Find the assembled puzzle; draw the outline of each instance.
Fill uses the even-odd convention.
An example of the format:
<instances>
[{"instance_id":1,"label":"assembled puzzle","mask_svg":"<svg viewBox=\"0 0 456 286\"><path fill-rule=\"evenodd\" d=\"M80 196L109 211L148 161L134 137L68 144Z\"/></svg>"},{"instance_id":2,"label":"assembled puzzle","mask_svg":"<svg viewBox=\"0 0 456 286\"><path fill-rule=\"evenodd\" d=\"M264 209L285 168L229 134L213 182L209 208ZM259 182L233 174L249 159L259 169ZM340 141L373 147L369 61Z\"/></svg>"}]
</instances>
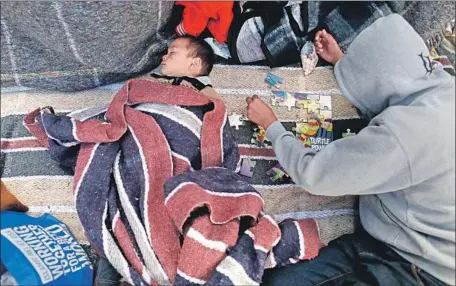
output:
<instances>
[{"instance_id":1,"label":"assembled puzzle","mask_svg":"<svg viewBox=\"0 0 456 286\"><path fill-rule=\"evenodd\" d=\"M284 90L279 90L280 86L285 80L271 73L268 73L265 82L276 89L271 90L272 94L271 99L271 106L287 107L288 111L295 109L299 111L296 126L292 129L300 142L307 147L314 149L315 151L319 151L333 141L333 130L332 115L331 96L308 93L291 92ZM280 183L291 182L291 178L279 164L278 164L266 172L273 183ZM267 139L265 130L258 126L250 142L260 147L266 147L271 145L271 142ZM250 165L244 161L246 171L250 176ZM354 135L348 130L344 137ZM308 70L307 74L312 72Z\"/></svg>"},{"instance_id":2,"label":"assembled puzzle","mask_svg":"<svg viewBox=\"0 0 456 286\"><path fill-rule=\"evenodd\" d=\"M321 150L325 146L330 143L333 139L332 111L331 104L331 97L326 95L319 95L307 93L295 93L292 95L295 100L295 107L300 109L299 117L299 121L293 129L295 131L298 138L305 146L310 147L317 151Z\"/></svg>"}]
</instances>

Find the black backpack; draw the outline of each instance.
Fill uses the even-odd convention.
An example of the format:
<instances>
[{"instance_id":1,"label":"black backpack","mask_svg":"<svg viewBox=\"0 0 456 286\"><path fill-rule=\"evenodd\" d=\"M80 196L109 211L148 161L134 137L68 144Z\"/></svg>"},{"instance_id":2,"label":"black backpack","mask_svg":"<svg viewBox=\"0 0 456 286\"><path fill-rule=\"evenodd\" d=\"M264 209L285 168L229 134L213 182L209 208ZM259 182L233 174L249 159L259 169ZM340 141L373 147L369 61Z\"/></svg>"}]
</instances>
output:
<instances>
[{"instance_id":1,"label":"black backpack","mask_svg":"<svg viewBox=\"0 0 456 286\"><path fill-rule=\"evenodd\" d=\"M308 4L306 1L286 6L289 2L283 1L267 2L253 1L249 1L242 5L239 5L229 31L228 44L233 61L237 63L257 63L266 64L272 67L277 67L299 62L300 60L300 50L304 44L308 36Z\"/></svg>"}]
</instances>

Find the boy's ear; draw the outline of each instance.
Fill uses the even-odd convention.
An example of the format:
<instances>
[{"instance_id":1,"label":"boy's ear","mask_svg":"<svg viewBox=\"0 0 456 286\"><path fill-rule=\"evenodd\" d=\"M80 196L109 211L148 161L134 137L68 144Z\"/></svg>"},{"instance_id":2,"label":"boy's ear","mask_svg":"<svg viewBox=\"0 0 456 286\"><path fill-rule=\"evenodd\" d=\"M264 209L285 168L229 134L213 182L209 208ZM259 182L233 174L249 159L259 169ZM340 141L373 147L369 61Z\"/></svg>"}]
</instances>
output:
<instances>
[{"instance_id":1,"label":"boy's ear","mask_svg":"<svg viewBox=\"0 0 456 286\"><path fill-rule=\"evenodd\" d=\"M201 70L202 66L202 62L201 58L197 57L192 59L191 65L190 67L193 71L198 72Z\"/></svg>"}]
</instances>

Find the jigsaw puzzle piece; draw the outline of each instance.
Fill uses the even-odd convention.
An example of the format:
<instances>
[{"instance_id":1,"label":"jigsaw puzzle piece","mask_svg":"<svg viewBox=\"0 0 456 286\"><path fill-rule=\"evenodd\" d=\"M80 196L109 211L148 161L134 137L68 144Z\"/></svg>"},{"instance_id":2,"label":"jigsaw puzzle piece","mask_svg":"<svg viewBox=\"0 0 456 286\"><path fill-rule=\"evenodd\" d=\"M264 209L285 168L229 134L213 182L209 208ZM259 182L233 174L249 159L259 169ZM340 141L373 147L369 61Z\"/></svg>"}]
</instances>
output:
<instances>
[{"instance_id":1,"label":"jigsaw puzzle piece","mask_svg":"<svg viewBox=\"0 0 456 286\"><path fill-rule=\"evenodd\" d=\"M287 107L288 111L292 111L290 110L295 107L296 103L296 99L295 98L292 94L288 93L287 92L286 99L280 104L279 105Z\"/></svg>"},{"instance_id":2,"label":"jigsaw puzzle piece","mask_svg":"<svg viewBox=\"0 0 456 286\"><path fill-rule=\"evenodd\" d=\"M307 109L308 101L308 94L306 93L294 93L293 96L294 96L296 100L295 105L296 108L305 109Z\"/></svg>"},{"instance_id":3,"label":"jigsaw puzzle piece","mask_svg":"<svg viewBox=\"0 0 456 286\"><path fill-rule=\"evenodd\" d=\"M271 86L276 88L280 88L280 84L284 83L282 78L275 75L269 72L266 77L265 80L265 82L269 84Z\"/></svg>"},{"instance_id":4,"label":"jigsaw puzzle piece","mask_svg":"<svg viewBox=\"0 0 456 286\"><path fill-rule=\"evenodd\" d=\"M233 112L232 115L228 116L230 126L233 127L235 127L236 130L239 130L239 126L243 125L243 123L241 119L242 115L238 114L235 112Z\"/></svg>"},{"instance_id":5,"label":"jigsaw puzzle piece","mask_svg":"<svg viewBox=\"0 0 456 286\"><path fill-rule=\"evenodd\" d=\"M240 174L247 177L251 178L253 176L254 168L256 164L256 161L251 160L247 158L243 158L245 159L242 159L241 166L239 173Z\"/></svg>"},{"instance_id":6,"label":"jigsaw puzzle piece","mask_svg":"<svg viewBox=\"0 0 456 286\"><path fill-rule=\"evenodd\" d=\"M290 93L285 91L271 91L273 92L273 96L271 101L271 105L275 105L287 107L289 112L296 104L296 100L294 96Z\"/></svg>"},{"instance_id":7,"label":"jigsaw puzzle piece","mask_svg":"<svg viewBox=\"0 0 456 286\"><path fill-rule=\"evenodd\" d=\"M271 146L272 144L267 138L265 129L261 127L258 127L254 129L253 139L252 137L251 142L251 143L261 147Z\"/></svg>"},{"instance_id":8,"label":"jigsaw puzzle piece","mask_svg":"<svg viewBox=\"0 0 456 286\"><path fill-rule=\"evenodd\" d=\"M331 119L332 117L332 111L330 110L321 110L320 108L320 114L322 118L322 120Z\"/></svg>"},{"instance_id":9,"label":"jigsaw puzzle piece","mask_svg":"<svg viewBox=\"0 0 456 286\"><path fill-rule=\"evenodd\" d=\"M356 133L351 133L351 130L350 129L346 129L346 132L344 133L342 133L342 137L344 138L349 137L356 135Z\"/></svg>"},{"instance_id":10,"label":"jigsaw puzzle piece","mask_svg":"<svg viewBox=\"0 0 456 286\"><path fill-rule=\"evenodd\" d=\"M288 94L288 92L279 90L280 91L273 90L272 92L274 96L278 97L284 100L285 100Z\"/></svg>"},{"instance_id":11,"label":"jigsaw puzzle piece","mask_svg":"<svg viewBox=\"0 0 456 286\"><path fill-rule=\"evenodd\" d=\"M271 78L272 79L277 82L282 84L284 80L282 80L284 79L270 72L268 72L267 77Z\"/></svg>"},{"instance_id":12,"label":"jigsaw puzzle piece","mask_svg":"<svg viewBox=\"0 0 456 286\"><path fill-rule=\"evenodd\" d=\"M331 96L324 95L320 95L318 101L318 102L320 106L320 111L322 110L326 110L330 111L332 110L331 105Z\"/></svg>"},{"instance_id":13,"label":"jigsaw puzzle piece","mask_svg":"<svg viewBox=\"0 0 456 286\"><path fill-rule=\"evenodd\" d=\"M312 113L318 113L320 110L320 105L317 101L313 100L310 100L307 106L308 112L310 113L314 112Z\"/></svg>"},{"instance_id":14,"label":"jigsaw puzzle piece","mask_svg":"<svg viewBox=\"0 0 456 286\"><path fill-rule=\"evenodd\" d=\"M304 122L304 123L311 119L311 114L309 114L307 108L305 109L299 109L298 118L299 122Z\"/></svg>"},{"instance_id":15,"label":"jigsaw puzzle piece","mask_svg":"<svg viewBox=\"0 0 456 286\"><path fill-rule=\"evenodd\" d=\"M275 106L279 106L281 102L285 101L285 100L287 96L287 92L283 91L276 91L274 90L272 91L273 95L271 99L271 105Z\"/></svg>"},{"instance_id":16,"label":"jigsaw puzzle piece","mask_svg":"<svg viewBox=\"0 0 456 286\"><path fill-rule=\"evenodd\" d=\"M280 84L277 82L269 78L266 78L265 81L267 83L272 87L274 87L278 89L279 87L280 89Z\"/></svg>"},{"instance_id":17,"label":"jigsaw puzzle piece","mask_svg":"<svg viewBox=\"0 0 456 286\"><path fill-rule=\"evenodd\" d=\"M308 137L311 136L315 136L315 135L318 131L320 127L320 122L314 119L310 119L307 123L296 123L296 132L300 134L302 134Z\"/></svg>"},{"instance_id":18,"label":"jigsaw puzzle piece","mask_svg":"<svg viewBox=\"0 0 456 286\"><path fill-rule=\"evenodd\" d=\"M321 128L327 129L325 130L329 133L327 134L332 136L333 126L332 120L330 119L325 119L325 121L321 123Z\"/></svg>"},{"instance_id":19,"label":"jigsaw puzzle piece","mask_svg":"<svg viewBox=\"0 0 456 286\"><path fill-rule=\"evenodd\" d=\"M278 162L275 166L266 172L270 179L273 183L280 183L291 182L291 178L285 171Z\"/></svg>"}]
</instances>

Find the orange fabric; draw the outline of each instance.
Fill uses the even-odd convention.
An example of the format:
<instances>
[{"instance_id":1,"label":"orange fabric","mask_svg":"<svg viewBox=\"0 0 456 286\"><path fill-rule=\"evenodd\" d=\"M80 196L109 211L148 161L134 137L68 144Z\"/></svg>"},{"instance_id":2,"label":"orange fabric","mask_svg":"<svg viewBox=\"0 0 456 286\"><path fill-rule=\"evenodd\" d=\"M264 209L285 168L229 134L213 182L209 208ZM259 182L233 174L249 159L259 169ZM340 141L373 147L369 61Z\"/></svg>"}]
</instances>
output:
<instances>
[{"instance_id":1,"label":"orange fabric","mask_svg":"<svg viewBox=\"0 0 456 286\"><path fill-rule=\"evenodd\" d=\"M226 43L229 28L233 19L233 14L232 10L233 6L233 1L217 2L182 1L177 1L176 5L184 6L183 19L181 24L176 28L176 32L181 35L186 34L192 35L197 37L202 33L207 26L210 32L219 43Z\"/></svg>"},{"instance_id":2,"label":"orange fabric","mask_svg":"<svg viewBox=\"0 0 456 286\"><path fill-rule=\"evenodd\" d=\"M28 211L28 207L22 204L13 194L9 192L3 182L0 182L0 209L1 211L6 210L8 210L20 212L26 212Z\"/></svg>"}]
</instances>

